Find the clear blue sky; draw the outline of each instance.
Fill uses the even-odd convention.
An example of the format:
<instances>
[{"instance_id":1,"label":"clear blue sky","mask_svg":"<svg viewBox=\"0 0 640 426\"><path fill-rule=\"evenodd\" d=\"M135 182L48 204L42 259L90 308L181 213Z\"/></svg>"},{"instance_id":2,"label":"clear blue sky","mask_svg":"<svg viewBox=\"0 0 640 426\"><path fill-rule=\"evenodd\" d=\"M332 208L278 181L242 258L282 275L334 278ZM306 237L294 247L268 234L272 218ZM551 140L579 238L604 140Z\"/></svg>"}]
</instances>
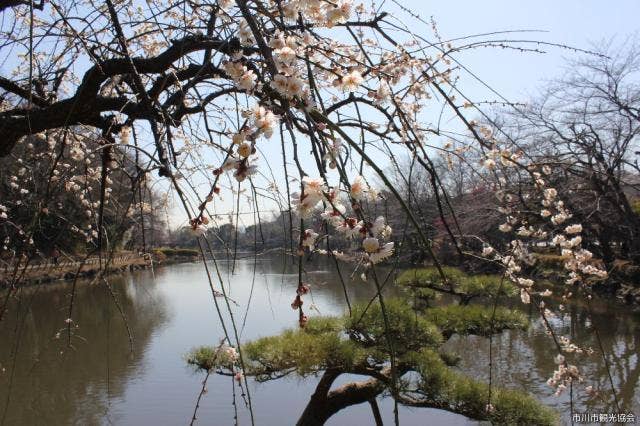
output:
<instances>
[{"instance_id":1,"label":"clear blue sky","mask_svg":"<svg viewBox=\"0 0 640 426\"><path fill-rule=\"evenodd\" d=\"M595 43L615 37L616 41L622 42L627 37L640 32L640 0L539 0L531 1L509 0L455 1L397 0L401 4L411 9L427 20L433 15L443 39L447 39L494 31L531 29L547 31L543 33L506 34L506 38L540 40L589 50ZM516 53L498 49L480 49L460 57L463 62L483 79L512 101L522 101L544 83L544 79L556 77L563 73L564 57L570 57L575 54L567 50L541 47L548 52L544 55ZM465 88L473 94L485 94L484 90L468 81ZM397 5L388 0L383 7L387 10L398 10ZM430 34L430 28L424 28L423 34Z\"/></svg>"}]
</instances>

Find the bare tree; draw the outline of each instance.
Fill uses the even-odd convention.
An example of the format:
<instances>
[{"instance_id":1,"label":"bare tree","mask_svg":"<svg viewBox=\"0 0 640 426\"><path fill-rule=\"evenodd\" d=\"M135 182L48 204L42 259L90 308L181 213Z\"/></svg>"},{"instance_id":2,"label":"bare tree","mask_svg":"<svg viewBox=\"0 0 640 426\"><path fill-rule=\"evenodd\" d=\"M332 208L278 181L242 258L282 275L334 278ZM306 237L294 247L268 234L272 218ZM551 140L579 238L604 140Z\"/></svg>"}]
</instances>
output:
<instances>
[{"instance_id":1,"label":"bare tree","mask_svg":"<svg viewBox=\"0 0 640 426\"><path fill-rule=\"evenodd\" d=\"M538 100L519 112L509 114L509 118L500 128L526 152L539 162L554 167L554 174L550 178L577 219L584 225L587 246L610 266L615 259L640 261L640 217L633 205L640 194L640 171L638 164L640 121L640 83L640 51L635 40L631 38L623 47L608 45L601 47L600 52L569 63L566 76L552 83Z\"/></svg>"}]
</instances>

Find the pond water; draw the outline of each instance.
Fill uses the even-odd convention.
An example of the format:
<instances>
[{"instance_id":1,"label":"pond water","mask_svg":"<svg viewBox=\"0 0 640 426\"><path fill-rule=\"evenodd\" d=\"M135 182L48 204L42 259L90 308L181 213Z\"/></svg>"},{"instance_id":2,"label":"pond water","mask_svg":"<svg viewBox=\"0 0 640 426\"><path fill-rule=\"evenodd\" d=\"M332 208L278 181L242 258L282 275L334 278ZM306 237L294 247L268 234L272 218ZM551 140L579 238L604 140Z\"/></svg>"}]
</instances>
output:
<instances>
[{"instance_id":1,"label":"pond water","mask_svg":"<svg viewBox=\"0 0 640 426\"><path fill-rule=\"evenodd\" d=\"M189 424L205 374L187 366L183 356L194 346L218 344L223 334L202 263L172 265L108 278L117 303L104 283L79 283L74 300L71 348L67 346L67 324L71 286L67 283L50 284L21 290L20 297L12 301L0 327L0 425L172 425ZM592 302L592 319L582 305L568 305L564 316L552 320L560 334L571 335L578 343L594 347L596 354L582 359L581 365L591 384L602 390L603 398L588 399L579 392L574 399L575 411L604 413L615 412L604 361L598 348L592 323L597 325L623 411L640 414L640 319L638 313L610 302ZM232 272L230 263L220 262L224 278L229 284L231 298L239 303L234 313L243 340L274 334L285 328L297 326L297 315L290 307L297 283L297 276L290 260L281 257L257 258L238 259ZM533 311L531 328L525 332L506 332L494 338L495 382L531 392L543 401L564 413L563 421L569 422L569 394L555 397L545 382L555 369L552 343ZM309 399L318 378L303 379L287 378L265 383L251 382L250 391L257 425L293 425ZM346 306L342 287L331 263L314 262L305 266L312 284L312 302L322 314L341 314ZM231 378L212 375L200 404L197 424L232 425L234 416ZM447 346L462 355L461 370L487 381L489 345L486 338L451 339ZM400 408L400 421L405 425L442 424L460 425L477 423L461 416L437 410ZM373 423L369 405L360 405L343 410L330 419L329 425L367 425ZM368 300L375 294L374 285L357 278L346 283L351 300ZM386 424L392 424L392 402L387 398L378 400ZM238 398L239 424L251 424L244 403ZM132 350L120 309L125 314L132 337ZM346 382L350 377L343 377L335 385ZM395 291L389 284L388 296Z\"/></svg>"}]
</instances>

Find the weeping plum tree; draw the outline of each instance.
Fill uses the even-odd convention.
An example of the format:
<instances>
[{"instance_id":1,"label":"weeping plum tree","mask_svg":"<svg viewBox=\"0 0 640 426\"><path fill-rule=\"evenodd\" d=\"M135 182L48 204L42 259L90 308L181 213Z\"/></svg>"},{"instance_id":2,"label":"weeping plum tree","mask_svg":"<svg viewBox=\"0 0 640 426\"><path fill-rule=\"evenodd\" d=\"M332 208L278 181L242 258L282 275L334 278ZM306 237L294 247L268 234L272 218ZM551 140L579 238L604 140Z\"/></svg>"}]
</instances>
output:
<instances>
[{"instance_id":1,"label":"weeping plum tree","mask_svg":"<svg viewBox=\"0 0 640 426\"><path fill-rule=\"evenodd\" d=\"M640 123L640 88L637 83L640 70L640 55L637 39L631 38L621 45L606 44L599 47L599 55L584 56L568 63L566 75L550 84L530 105L517 111L505 111L498 119L500 130L517 143L540 163L547 163L555 168L549 178L577 219L581 219L586 246L610 267L615 260L638 263L640 256L639 238L640 222L637 206L638 202L640 169L638 164Z\"/></svg>"},{"instance_id":2,"label":"weeping plum tree","mask_svg":"<svg viewBox=\"0 0 640 426\"><path fill-rule=\"evenodd\" d=\"M412 174L397 165L398 154L408 155L415 166L425 172L442 230L459 258L482 258L502 268L504 279L516 285L525 304L534 300L545 321L554 302L541 300L551 293L526 275L532 249L552 239L570 273L566 285L587 290L590 281L607 277L580 242L581 227L548 179L551 165L540 164L507 139L497 138L490 128L467 118L466 108L481 113L459 88L466 75L457 54L478 47L497 46L522 52L545 44L505 40L504 33L449 41L413 32L411 27L436 27L399 5L399 18L372 5L352 4L351 0L220 1L52 1L43 2L15 1L1 3L0 49L6 74L0 76L0 156L31 155L17 147L32 139L43 153L38 163L53 175L72 168L72 162L85 162L85 173L95 177L97 211L90 214L92 232L77 226L98 254L107 249L105 214L113 175L125 152L135 159L133 181L139 183L154 179L174 196L199 250L215 260L203 268L214 295L216 285L225 297L212 299L222 323L225 343L237 347L240 368L248 373L258 355L251 347L316 345L326 353L335 344L337 368L347 371L354 363L363 368L372 354L375 389L387 387L398 400L413 401L402 391L404 374L413 370L421 378L413 389L416 403L439 405L480 418L489 416L507 394L487 392L487 402L479 405L473 394L485 392L483 387L446 372L435 352L440 340L437 321L421 318L418 345L405 349L392 341L405 338L391 327L407 320L407 312L395 306L388 313L375 267L403 250L392 239L392 232L414 231L408 250L421 250L434 266L443 290L455 286L433 250L430 234L410 207L415 199ZM289 250L298 263L298 287L292 304L300 325L308 329L247 346L244 355L224 281L211 246L209 229L223 229L219 212L238 230L241 210L248 208L252 224L259 223L266 205L284 214ZM344 328L332 321L309 324L302 299L310 289L303 262L311 252L356 264L363 277L374 281L379 291L360 335L342 339L342 333L357 332L353 311ZM505 238L493 246L474 233L463 232L435 164L439 155L448 162L473 160L475 179L498 198ZM53 191L42 200L48 208L33 211L32 220L20 223L0 204L0 230L13 228L21 240L11 245L28 247L42 214L63 216ZM575 345L563 335L552 343L562 358L549 383L561 392L578 376L577 367L568 362ZM380 208L382 199L392 200L406 219L394 231ZM514 169L530 182L525 194L512 192L506 181ZM517 201L523 198L545 212L537 222L530 221ZM92 131L98 146L92 153L73 136ZM231 253L238 232L231 235L215 235ZM351 241L343 252L331 245L334 234ZM323 369L331 359L317 357L309 371ZM9 195L19 198L25 184L18 178ZM13 283L0 309L0 319L8 301L20 283ZM402 193L390 178L392 172L410 190ZM80 180L75 171L53 185ZM354 358L345 358L344 350L354 351ZM317 396L327 404L329 394Z\"/></svg>"}]
</instances>

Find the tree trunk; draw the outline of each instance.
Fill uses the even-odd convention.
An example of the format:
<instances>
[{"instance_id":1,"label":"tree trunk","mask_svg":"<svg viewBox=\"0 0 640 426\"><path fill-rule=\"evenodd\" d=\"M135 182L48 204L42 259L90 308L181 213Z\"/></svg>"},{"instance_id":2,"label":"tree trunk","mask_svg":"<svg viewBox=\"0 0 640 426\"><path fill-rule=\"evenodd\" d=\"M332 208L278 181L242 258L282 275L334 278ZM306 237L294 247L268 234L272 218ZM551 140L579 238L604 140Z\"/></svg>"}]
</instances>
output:
<instances>
[{"instance_id":1,"label":"tree trunk","mask_svg":"<svg viewBox=\"0 0 640 426\"><path fill-rule=\"evenodd\" d=\"M309 401L297 423L297 426L321 426L327 421L331 414L328 414L327 403L328 394L332 385L335 380L342 372L334 369L327 369L324 373Z\"/></svg>"},{"instance_id":2,"label":"tree trunk","mask_svg":"<svg viewBox=\"0 0 640 426\"><path fill-rule=\"evenodd\" d=\"M343 371L327 370L321 379L315 391L305 409L296 424L298 426L322 426L331 416L344 408L365 402L369 402L382 392L385 387L384 383L379 380L374 378L364 381L349 383L337 388L333 391L329 391L333 382Z\"/></svg>"}]
</instances>

